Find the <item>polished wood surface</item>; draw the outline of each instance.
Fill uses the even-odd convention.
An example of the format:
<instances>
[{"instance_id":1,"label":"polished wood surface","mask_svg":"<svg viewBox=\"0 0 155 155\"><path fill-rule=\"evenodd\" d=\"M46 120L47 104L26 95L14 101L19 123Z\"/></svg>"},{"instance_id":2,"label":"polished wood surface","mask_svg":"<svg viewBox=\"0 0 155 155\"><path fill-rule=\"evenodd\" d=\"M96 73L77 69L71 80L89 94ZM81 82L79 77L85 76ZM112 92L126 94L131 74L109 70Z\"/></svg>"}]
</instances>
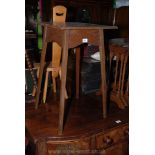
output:
<instances>
[{"instance_id":1,"label":"polished wood surface","mask_svg":"<svg viewBox=\"0 0 155 155\"><path fill-rule=\"evenodd\" d=\"M34 139L36 140L47 135L48 137L52 136L63 139L64 136L74 137L79 135L85 131L87 133L92 132L96 128L101 129L104 127L105 129L109 127L113 127L119 125L114 122L111 122L108 120L122 120L123 124L128 122L128 109L123 110L116 108L118 107L113 104L115 103L111 103L111 110L109 110L109 117L108 117L104 119L102 117L102 106L100 103L101 97L97 97L94 95L86 95L82 97L80 97L80 100L73 99L73 101L67 100L65 104L66 110L70 111L66 114L67 116L64 130L63 135L57 135L58 127L58 120L59 96L55 97L53 93L53 95L54 96L50 95L46 105L42 104L38 110L36 111L34 108L34 104L27 104L26 107L26 126L28 130L30 130L31 133ZM90 131L90 129L91 125L92 127ZM109 121L110 123L108 124Z\"/></svg>"},{"instance_id":2,"label":"polished wood surface","mask_svg":"<svg viewBox=\"0 0 155 155\"><path fill-rule=\"evenodd\" d=\"M96 97L94 94L87 95L82 97L78 100L77 99L67 100L65 106L67 116L65 116L65 125L64 130L62 135L57 135L58 129L58 121L59 111L58 113L59 105L59 94L55 95L51 94L47 100L48 104L41 105L41 107L36 111L33 104L26 104L26 122L25 120L27 138L36 146L36 155L54 154L53 151L59 151L68 149L73 151L77 150L86 152L82 154L91 154L91 153L86 151L96 151L100 152L104 151L106 155L112 155L115 151L117 155L128 155L124 152L128 152L128 132L129 134L128 125L128 109L122 110L118 108L115 104L111 103L109 105L110 108L108 117L104 119L102 117L102 105L100 104L101 96Z\"/></svg>"},{"instance_id":3,"label":"polished wood surface","mask_svg":"<svg viewBox=\"0 0 155 155\"><path fill-rule=\"evenodd\" d=\"M102 29L116 29L119 27L115 26L105 25L93 24L87 23L73 22L57 23L58 22L51 23L53 22L43 22L42 25L45 26L50 26L54 28L54 27L56 28L60 28L58 29L64 30L68 29L71 30L80 29L84 30L82 29L86 30L85 29L87 30L92 29L98 29L96 30L100 29L104 30Z\"/></svg>"},{"instance_id":4,"label":"polished wood surface","mask_svg":"<svg viewBox=\"0 0 155 155\"><path fill-rule=\"evenodd\" d=\"M101 87L103 91L102 94L103 115L104 119L107 115L106 100L106 83L105 58L104 39L104 35L103 30L106 29L115 29L118 27L114 26L98 25L94 24L82 23L69 22L63 23L57 23L53 22L55 23L43 23L44 28L43 45L43 49L41 55L41 60L40 73L38 83L38 87L37 91L35 108L37 109L38 107L39 99L41 90L41 86L43 71L45 63L45 59L47 44L50 42L57 42L62 48L63 49L62 54L62 61L61 65L62 77L60 87L60 96L59 117L59 127L58 134L62 134L63 128L64 114L64 110L66 82L67 69L68 55L68 50L69 48L73 48L83 43L89 42L91 44L99 46L100 53L101 59Z\"/></svg>"}]
</instances>

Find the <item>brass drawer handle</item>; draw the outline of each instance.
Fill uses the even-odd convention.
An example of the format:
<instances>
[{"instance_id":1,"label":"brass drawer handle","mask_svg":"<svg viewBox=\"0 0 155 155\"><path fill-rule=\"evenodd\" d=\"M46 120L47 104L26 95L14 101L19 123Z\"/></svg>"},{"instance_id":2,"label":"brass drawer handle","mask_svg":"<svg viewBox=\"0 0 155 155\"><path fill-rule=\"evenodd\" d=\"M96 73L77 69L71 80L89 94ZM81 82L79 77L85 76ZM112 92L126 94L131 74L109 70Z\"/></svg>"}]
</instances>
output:
<instances>
[{"instance_id":1,"label":"brass drawer handle","mask_svg":"<svg viewBox=\"0 0 155 155\"><path fill-rule=\"evenodd\" d=\"M103 138L103 142L107 144L107 145L111 145L113 143L113 139L108 136L104 139Z\"/></svg>"}]
</instances>

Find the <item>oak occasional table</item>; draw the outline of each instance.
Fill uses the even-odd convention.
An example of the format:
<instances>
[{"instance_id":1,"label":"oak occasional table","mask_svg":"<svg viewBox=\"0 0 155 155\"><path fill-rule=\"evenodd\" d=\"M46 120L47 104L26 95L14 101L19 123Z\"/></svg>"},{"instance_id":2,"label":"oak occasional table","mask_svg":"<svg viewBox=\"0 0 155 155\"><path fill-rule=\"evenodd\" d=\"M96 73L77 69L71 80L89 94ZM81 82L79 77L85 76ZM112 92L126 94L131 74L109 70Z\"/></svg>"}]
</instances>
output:
<instances>
[{"instance_id":1,"label":"oak occasional table","mask_svg":"<svg viewBox=\"0 0 155 155\"><path fill-rule=\"evenodd\" d=\"M40 71L38 83L37 93L36 98L35 109L39 108L38 107L39 100L41 89L41 85L45 60L46 51L47 45L50 42L57 42L62 48L62 61L61 65L62 75L60 86L60 98L59 113L58 134L61 135L63 130L64 109L65 97L66 76L67 69L68 55L68 49L70 48L74 48L83 43L88 43L99 46L100 55L101 61L101 79L102 97L103 117L105 118L107 114L106 109L106 81L105 60L104 38L104 29L117 29L117 26L110 26L91 24L85 23L67 22L65 23L42 23L42 24L44 28L43 45L43 49L41 54Z\"/></svg>"}]
</instances>

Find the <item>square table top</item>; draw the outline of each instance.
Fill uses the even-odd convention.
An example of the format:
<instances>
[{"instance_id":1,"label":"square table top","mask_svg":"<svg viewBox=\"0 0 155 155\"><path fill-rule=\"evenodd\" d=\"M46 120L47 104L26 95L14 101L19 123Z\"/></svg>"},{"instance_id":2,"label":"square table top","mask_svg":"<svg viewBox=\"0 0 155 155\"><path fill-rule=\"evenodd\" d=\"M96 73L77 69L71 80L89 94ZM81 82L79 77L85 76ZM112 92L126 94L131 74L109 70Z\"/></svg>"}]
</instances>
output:
<instances>
[{"instance_id":1,"label":"square table top","mask_svg":"<svg viewBox=\"0 0 155 155\"><path fill-rule=\"evenodd\" d=\"M118 29L118 27L116 26L114 26L103 25L88 23L72 22L59 23L55 22L51 23L53 22L45 22L41 23L41 25L46 26L50 26L54 28L60 28L61 30L72 29Z\"/></svg>"}]
</instances>

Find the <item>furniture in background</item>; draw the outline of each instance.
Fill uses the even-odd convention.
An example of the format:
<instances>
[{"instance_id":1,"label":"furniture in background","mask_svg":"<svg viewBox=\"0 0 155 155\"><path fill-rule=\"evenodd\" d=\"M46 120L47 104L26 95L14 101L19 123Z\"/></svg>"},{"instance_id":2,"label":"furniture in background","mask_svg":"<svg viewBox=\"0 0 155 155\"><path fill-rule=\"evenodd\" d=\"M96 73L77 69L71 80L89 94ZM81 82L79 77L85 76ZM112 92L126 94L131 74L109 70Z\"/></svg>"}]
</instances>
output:
<instances>
[{"instance_id":1,"label":"furniture in background","mask_svg":"<svg viewBox=\"0 0 155 155\"><path fill-rule=\"evenodd\" d=\"M37 86L37 79L35 70L33 64L33 60L32 60L34 57L35 52L36 44L37 35L31 30L26 30L25 33L25 61L26 59L25 64L25 70L26 82L26 86L29 90L28 89L28 93L30 93L34 94L36 90ZM29 89L28 87L29 84ZM30 77L31 75L31 79Z\"/></svg>"},{"instance_id":2,"label":"furniture in background","mask_svg":"<svg viewBox=\"0 0 155 155\"><path fill-rule=\"evenodd\" d=\"M36 69L36 77L38 80L40 68L40 64L38 63L33 63L34 69L35 71ZM32 96L35 97L37 89L37 87L33 87Z\"/></svg>"},{"instance_id":3,"label":"furniture in background","mask_svg":"<svg viewBox=\"0 0 155 155\"><path fill-rule=\"evenodd\" d=\"M25 56L27 68L25 70L25 103L34 103L35 101L35 100L33 96L34 92L35 93L37 86L37 82L36 71L33 67L32 62L29 57L29 55L26 49L25 51ZM32 95L32 96L30 95L31 93Z\"/></svg>"},{"instance_id":4,"label":"furniture in background","mask_svg":"<svg viewBox=\"0 0 155 155\"><path fill-rule=\"evenodd\" d=\"M60 65L61 55L61 50L62 50L60 46L55 42L53 42L52 47L52 60L48 66L47 65L46 72L44 85L43 96L43 103L47 102L46 101L47 91L48 86L48 82L49 72L51 72L52 76L53 90L55 94L56 92L56 78L58 77L58 73L59 75L61 80L61 69ZM53 13L52 11L53 19L52 17L53 22L63 23L65 22L67 9L63 6L58 5L58 6L53 7ZM40 63L34 63L34 66L37 70L37 77L39 77L39 75ZM65 91L65 95L66 99L68 98L67 91ZM35 92L37 92L34 90L32 95L35 96Z\"/></svg>"},{"instance_id":5,"label":"furniture in background","mask_svg":"<svg viewBox=\"0 0 155 155\"><path fill-rule=\"evenodd\" d=\"M118 27L114 26L108 26L91 24L81 23L77 23L68 22L64 23L43 23L44 30L43 43L43 50L41 54L40 70L38 84L36 99L35 108L37 109L38 107L40 94L41 90L41 86L43 71L45 63L45 59L47 44L50 42L56 42L63 48L62 55L62 60L61 67L62 77L60 83L60 98L59 113L59 117L58 134L61 135L63 130L63 126L64 124L63 122L64 118L65 98L66 80L67 68L68 54L68 50L69 48L73 48L83 43L91 43L91 44L99 46L100 55L101 59L101 79L102 83L101 86L103 91L102 94L103 115L104 119L107 115L106 100L106 91L107 93L106 86L106 82L105 61L104 40L103 30L106 29L115 29Z\"/></svg>"},{"instance_id":6,"label":"furniture in background","mask_svg":"<svg viewBox=\"0 0 155 155\"><path fill-rule=\"evenodd\" d=\"M69 22L82 22L83 19L81 18L80 20L79 16L79 13L80 11L85 12L89 12L90 19L89 21L90 23L106 25L112 25L113 23L114 13L115 9L114 7L113 0L78 0L74 1L68 0L52 0L48 1L43 1L43 21L50 21L51 17L51 8L52 8L57 5L62 5L66 7L67 9L67 14L66 21ZM117 11L115 21L115 25L117 25L119 29L106 32L105 33L105 39L110 38L110 39L114 38L123 37L129 37L129 7L127 6L123 6L125 7L117 8Z\"/></svg>"},{"instance_id":7,"label":"furniture in background","mask_svg":"<svg viewBox=\"0 0 155 155\"><path fill-rule=\"evenodd\" d=\"M128 39L124 38L114 38L116 39L111 39L109 43L109 63L110 65L108 71L108 93L110 101L111 101L115 102L120 109L124 109L129 103L129 46ZM102 91L101 87L100 89L96 94L96 95L100 95Z\"/></svg>"},{"instance_id":8,"label":"furniture in background","mask_svg":"<svg viewBox=\"0 0 155 155\"><path fill-rule=\"evenodd\" d=\"M89 44L83 44L81 48L81 52L80 56L81 57L80 66L81 66L80 73L80 84L81 92L82 94L86 94L91 93L99 89L99 87L101 79L101 74L100 61L92 58L92 54L93 55L99 51L98 46L96 46ZM79 64L76 65L79 66ZM79 99L79 94L78 97ZM77 82L76 83L77 85ZM77 91L76 92L77 94Z\"/></svg>"},{"instance_id":9,"label":"furniture in background","mask_svg":"<svg viewBox=\"0 0 155 155\"><path fill-rule=\"evenodd\" d=\"M128 99L129 95L129 59L128 42L126 42L126 40L122 38L118 39L112 39L109 45L110 55L110 71L109 86L110 96L110 100L115 102L118 106L119 108L124 109L127 105L128 107L129 97Z\"/></svg>"},{"instance_id":10,"label":"furniture in background","mask_svg":"<svg viewBox=\"0 0 155 155\"><path fill-rule=\"evenodd\" d=\"M52 47L52 60L48 66L47 67L46 71L44 87L43 98L43 103L47 102L46 101L47 92L48 82L48 78L49 72L52 72L52 76L53 88L54 93L56 93L56 77L57 79L59 73L60 78L61 80L61 70L60 63L61 57L61 53L62 47L61 49L60 45L55 42L53 42ZM63 23L65 22L67 9L63 6L57 6L53 7L53 22L59 23ZM68 97L67 92L65 89L65 96L66 100Z\"/></svg>"},{"instance_id":11,"label":"furniture in background","mask_svg":"<svg viewBox=\"0 0 155 155\"><path fill-rule=\"evenodd\" d=\"M115 20L115 25L119 26L118 27L117 37L122 38L129 38L129 7L127 6L123 6L119 8L117 8ZM117 36L113 37L116 38L116 37Z\"/></svg>"},{"instance_id":12,"label":"furniture in background","mask_svg":"<svg viewBox=\"0 0 155 155\"><path fill-rule=\"evenodd\" d=\"M37 68L34 68L34 59L36 59L37 55L37 35L33 29L32 31L32 27L27 27L25 28L30 28L25 30L25 61L26 59L25 64L25 68L26 84L27 89L26 93L32 94L33 97L36 91L37 85L37 77L39 76L36 76L36 71L38 75L39 70L37 66Z\"/></svg>"},{"instance_id":13,"label":"furniture in background","mask_svg":"<svg viewBox=\"0 0 155 155\"><path fill-rule=\"evenodd\" d=\"M80 74L81 72L81 90L83 94L87 94L98 91L100 87L101 79L101 74L100 61L93 59L90 57L84 57L83 59L82 57L81 69Z\"/></svg>"},{"instance_id":14,"label":"furniture in background","mask_svg":"<svg viewBox=\"0 0 155 155\"><path fill-rule=\"evenodd\" d=\"M112 23L113 22L109 23L109 14L108 14L110 9L111 9L113 5L113 1L111 0L96 0L98 1L92 0L78 0L74 1L66 0L51 0L49 1L43 1L43 20L45 21L49 21L50 17L50 8L52 8L57 5L62 5L66 7L68 12L66 20L68 22L82 22L82 17L81 20L78 13L82 11L85 12L89 11L90 18L90 22L92 23L99 24L108 24L112 25ZM112 21L112 17L111 16L111 21Z\"/></svg>"}]
</instances>

